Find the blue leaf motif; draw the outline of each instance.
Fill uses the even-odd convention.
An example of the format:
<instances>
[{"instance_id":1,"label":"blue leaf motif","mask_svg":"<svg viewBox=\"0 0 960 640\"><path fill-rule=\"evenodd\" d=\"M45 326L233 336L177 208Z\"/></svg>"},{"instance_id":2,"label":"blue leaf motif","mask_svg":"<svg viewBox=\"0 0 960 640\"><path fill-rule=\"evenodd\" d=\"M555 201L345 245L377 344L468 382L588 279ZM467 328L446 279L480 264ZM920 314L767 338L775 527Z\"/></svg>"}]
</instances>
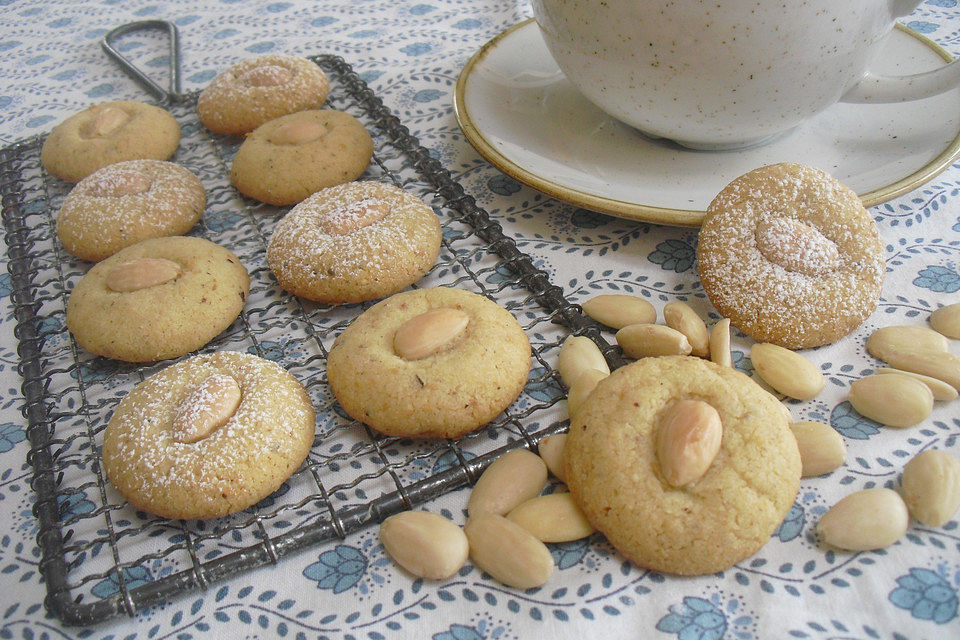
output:
<instances>
[{"instance_id":1,"label":"blue leaf motif","mask_svg":"<svg viewBox=\"0 0 960 640\"><path fill-rule=\"evenodd\" d=\"M577 208L571 217L571 223L578 228L594 229L606 225L609 219L601 214L581 208Z\"/></svg>"},{"instance_id":2,"label":"blue leaf motif","mask_svg":"<svg viewBox=\"0 0 960 640\"><path fill-rule=\"evenodd\" d=\"M680 273L688 270L693 266L695 258L695 249L688 243L675 239L671 239L658 244L655 250L648 257L650 262L660 265L662 269Z\"/></svg>"},{"instance_id":3,"label":"blue leaf motif","mask_svg":"<svg viewBox=\"0 0 960 640\"><path fill-rule=\"evenodd\" d=\"M878 424L865 418L855 411L848 401L844 401L835 407L830 416L830 423L839 433L845 437L860 440L865 440L881 431Z\"/></svg>"},{"instance_id":4,"label":"blue leaf motif","mask_svg":"<svg viewBox=\"0 0 960 640\"><path fill-rule=\"evenodd\" d=\"M304 577L317 581L319 589L331 589L335 594L343 592L355 586L361 579L366 571L368 563L367 559L358 549L345 545L338 545L335 549L321 553L318 562L312 564L305 568L303 572Z\"/></svg>"},{"instance_id":5,"label":"blue leaf motif","mask_svg":"<svg viewBox=\"0 0 960 640\"><path fill-rule=\"evenodd\" d=\"M663 632L675 634L679 640L718 640L723 637L727 629L727 621L722 610L708 600L689 596L684 598L681 605L671 605L669 614L665 616L657 623L656 628Z\"/></svg>"},{"instance_id":6,"label":"blue leaf motif","mask_svg":"<svg viewBox=\"0 0 960 640\"><path fill-rule=\"evenodd\" d=\"M138 566L125 569L123 571L124 582L127 589L132 589L138 586L151 582L153 577L149 570L143 567ZM100 582L93 587L91 591L96 597L104 599L114 596L120 591L118 578L115 573L107 579Z\"/></svg>"},{"instance_id":7,"label":"blue leaf motif","mask_svg":"<svg viewBox=\"0 0 960 640\"><path fill-rule=\"evenodd\" d=\"M581 562L588 552L590 548L589 538L585 538L580 540L564 543L560 543L551 545L551 555L553 556L556 566L561 570L569 568Z\"/></svg>"},{"instance_id":8,"label":"blue leaf motif","mask_svg":"<svg viewBox=\"0 0 960 640\"><path fill-rule=\"evenodd\" d=\"M14 423L7 423L0 426L0 453L4 453L13 449L16 444L25 440L25 434L23 428Z\"/></svg>"},{"instance_id":9,"label":"blue leaf motif","mask_svg":"<svg viewBox=\"0 0 960 640\"><path fill-rule=\"evenodd\" d=\"M503 174L500 174L488 180L487 185L490 190L499 195L508 196L520 191L521 187L519 183L513 179Z\"/></svg>"},{"instance_id":10,"label":"blue leaf motif","mask_svg":"<svg viewBox=\"0 0 960 640\"><path fill-rule=\"evenodd\" d=\"M805 511L802 506L798 504L794 504L782 522L773 534L775 536L784 542L791 540L799 536L803 529Z\"/></svg>"},{"instance_id":11,"label":"blue leaf motif","mask_svg":"<svg viewBox=\"0 0 960 640\"><path fill-rule=\"evenodd\" d=\"M910 611L912 616L918 619L929 620L939 624L945 624L957 617L958 603L958 596L956 591L949 583L936 573L927 569L913 568L909 573L897 579L898 587L889 594L888 598L896 606Z\"/></svg>"},{"instance_id":12,"label":"blue leaf motif","mask_svg":"<svg viewBox=\"0 0 960 640\"><path fill-rule=\"evenodd\" d=\"M483 636L476 628L458 624L453 624L448 631L439 633L432 636L432 640L484 640Z\"/></svg>"},{"instance_id":13,"label":"blue leaf motif","mask_svg":"<svg viewBox=\"0 0 960 640\"><path fill-rule=\"evenodd\" d=\"M953 293L960 290L960 274L953 270L946 267L938 266L929 266L918 273L918 277L914 279L913 284L916 286L929 289L934 292Z\"/></svg>"}]
</instances>

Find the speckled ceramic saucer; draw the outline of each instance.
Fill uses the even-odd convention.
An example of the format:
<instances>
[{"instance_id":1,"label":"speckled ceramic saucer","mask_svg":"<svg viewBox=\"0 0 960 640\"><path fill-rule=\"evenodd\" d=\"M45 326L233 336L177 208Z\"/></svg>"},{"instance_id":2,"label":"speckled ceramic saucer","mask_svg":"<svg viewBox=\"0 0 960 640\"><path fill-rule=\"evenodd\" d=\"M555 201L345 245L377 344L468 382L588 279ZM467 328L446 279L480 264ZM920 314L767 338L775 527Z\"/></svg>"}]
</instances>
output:
<instances>
[{"instance_id":1,"label":"speckled ceramic saucer","mask_svg":"<svg viewBox=\"0 0 960 640\"><path fill-rule=\"evenodd\" d=\"M456 117L467 139L484 157L508 175L553 197L590 209L630 219L677 225L698 225L709 202L732 179L762 165L786 161L811 165L827 171L855 190L869 207L919 187L951 164L960 154L960 88L920 101L885 105L837 104L800 127L763 146L737 151L710 152L692 151L669 142L654 140L611 118L581 96L552 60L534 20L528 20L498 35L475 54L460 73L454 100ZM887 74L915 73L942 66L951 55L925 37L898 24L888 40L874 71Z\"/></svg>"}]
</instances>

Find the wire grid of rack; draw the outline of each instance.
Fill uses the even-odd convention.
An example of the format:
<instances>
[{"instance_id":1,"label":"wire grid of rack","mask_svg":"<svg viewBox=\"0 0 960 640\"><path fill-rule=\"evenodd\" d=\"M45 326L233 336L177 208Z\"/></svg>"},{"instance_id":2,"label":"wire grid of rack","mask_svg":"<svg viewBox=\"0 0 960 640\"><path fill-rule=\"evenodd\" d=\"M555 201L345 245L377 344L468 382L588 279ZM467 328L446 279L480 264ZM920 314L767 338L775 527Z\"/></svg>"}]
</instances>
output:
<instances>
[{"instance_id":1,"label":"wire grid of rack","mask_svg":"<svg viewBox=\"0 0 960 640\"><path fill-rule=\"evenodd\" d=\"M170 362L136 366L92 356L78 347L64 326L68 294L90 266L66 253L56 239L54 216L70 186L45 174L39 163L40 137L0 150L0 191L8 251L30 451L42 572L48 588L46 606L67 624L87 624L139 610L262 565L276 563L285 555L351 534L390 515L472 483L490 462L511 447L535 448L541 438L565 429L562 382L552 366L562 340L572 333L593 338L614 366L622 363L617 351L562 293L399 122L342 58L318 55L312 59L330 76L332 90L326 107L350 112L365 125L375 141L375 157L363 179L389 181L423 198L440 215L444 237L437 265L417 286L454 286L485 295L514 313L534 346L530 380L519 398L490 425L458 441L397 439L380 436L342 413L326 385L325 358L334 338L371 303L334 307L312 304L281 291L265 262L265 246L283 210L245 200L229 185L229 165L240 141L209 133L195 117L196 94L181 96L167 107L182 125L181 146L173 160L199 175L208 191L207 211L193 233L231 249L252 276L250 298L238 321L201 351L236 350L253 353L281 364L304 384L317 410L316 439L308 459L277 492L241 513L209 521L171 521L133 510L105 480L99 457L103 431L116 404L135 385Z\"/></svg>"}]
</instances>

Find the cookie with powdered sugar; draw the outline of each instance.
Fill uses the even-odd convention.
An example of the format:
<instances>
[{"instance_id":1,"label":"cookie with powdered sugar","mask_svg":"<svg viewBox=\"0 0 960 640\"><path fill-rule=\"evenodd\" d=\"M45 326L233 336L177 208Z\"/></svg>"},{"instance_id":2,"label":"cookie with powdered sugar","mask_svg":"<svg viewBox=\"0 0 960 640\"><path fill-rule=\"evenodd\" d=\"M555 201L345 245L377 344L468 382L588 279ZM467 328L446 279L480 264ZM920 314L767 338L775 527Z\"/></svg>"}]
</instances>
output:
<instances>
[{"instance_id":1,"label":"cookie with powdered sugar","mask_svg":"<svg viewBox=\"0 0 960 640\"><path fill-rule=\"evenodd\" d=\"M166 161L143 159L119 162L104 167L78 182L65 199L56 219L57 234L65 249L83 260L99 261L130 245L151 238L186 234L203 215L207 195L200 180L187 169Z\"/></svg>"},{"instance_id":2,"label":"cookie with powdered sugar","mask_svg":"<svg viewBox=\"0 0 960 640\"><path fill-rule=\"evenodd\" d=\"M389 184L374 182L352 182L321 190L291 209L276 226L267 249L267 262L281 287L296 296L332 305L379 299L400 291L421 278L432 268L438 256L442 237L439 220L434 211L415 195Z\"/></svg>"},{"instance_id":3,"label":"cookie with powdered sugar","mask_svg":"<svg viewBox=\"0 0 960 640\"><path fill-rule=\"evenodd\" d=\"M283 54L268 54L244 60L219 73L200 94L197 105L198 116L202 123L213 132L228 135L244 135L268 121L298 111L320 108L329 94L329 80L318 66L305 58Z\"/></svg>"},{"instance_id":4,"label":"cookie with powdered sugar","mask_svg":"<svg viewBox=\"0 0 960 640\"><path fill-rule=\"evenodd\" d=\"M809 348L832 343L856 329L875 309L881 292L885 271L884 247L876 225L855 192L821 170L797 164L784 163L758 168L732 181L710 203L700 231L697 248L697 268L703 288L721 316L728 317L735 326L758 342L769 342L793 349Z\"/></svg>"},{"instance_id":5,"label":"cookie with powdered sugar","mask_svg":"<svg viewBox=\"0 0 960 640\"><path fill-rule=\"evenodd\" d=\"M104 433L102 457L107 478L132 506L166 518L195 519L218 517L245 509L273 493L304 461L314 441L315 413L305 388L281 366L253 355L235 352L222 352L195 356L166 368L137 385L117 406Z\"/></svg>"}]
</instances>

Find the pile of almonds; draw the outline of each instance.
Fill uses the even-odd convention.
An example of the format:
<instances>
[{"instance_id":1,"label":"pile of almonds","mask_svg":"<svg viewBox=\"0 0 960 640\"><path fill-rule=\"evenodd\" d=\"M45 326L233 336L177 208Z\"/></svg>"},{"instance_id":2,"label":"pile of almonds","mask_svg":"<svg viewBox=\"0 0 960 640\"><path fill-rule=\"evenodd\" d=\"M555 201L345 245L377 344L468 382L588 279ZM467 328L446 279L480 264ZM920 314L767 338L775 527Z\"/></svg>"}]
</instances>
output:
<instances>
[{"instance_id":1,"label":"pile of almonds","mask_svg":"<svg viewBox=\"0 0 960 640\"><path fill-rule=\"evenodd\" d=\"M562 474L562 455L566 435L545 437L540 444L540 456L524 449L512 450L493 462L478 479L467 504L468 519L463 529L449 519L424 511L406 511L387 518L380 527L380 540L387 553L401 566L415 576L438 580L451 577L470 559L474 565L505 585L521 589L529 589L543 585L554 572L554 560L545 543L567 542L589 536L595 531L568 491L540 495L547 483L548 471Z\"/></svg>"},{"instance_id":2,"label":"pile of almonds","mask_svg":"<svg viewBox=\"0 0 960 640\"><path fill-rule=\"evenodd\" d=\"M468 560L504 585L527 590L545 584L554 570L554 561L545 543L570 541L589 536L594 530L568 491L541 495L549 472L563 482L563 459L566 434L545 437L539 444L539 456L524 449L510 451L491 464L476 483L468 502L468 518L464 529L442 516L422 511L401 512L383 521L379 535L386 552L412 575L437 580L453 576ZM950 401L960 396L960 358L949 353L949 338L960 339L960 302L932 313L929 328L904 326L880 328L866 342L869 353L892 366L852 383L848 400L859 413L888 427L906 427L919 423L930 414L934 401ZM924 450L904 467L900 492L884 488L865 489L846 496L826 512L816 526L819 537L830 546L853 551L879 549L894 543L905 534L911 517L928 526L943 526L960 508L960 460L943 451ZM585 314L614 330L623 353L632 358L678 355L703 356L722 366L732 366L729 319L721 319L710 330L694 310L683 302L669 302L663 309L665 325L656 324L656 308L641 297L618 294L596 296L582 304ZM826 385L821 372L800 354L773 344L754 344L750 354L755 370L754 380L777 398L813 399ZM611 374L598 345L586 337L570 336L561 345L556 368L568 390L568 413L573 416L600 381ZM847 454L843 439L836 430L820 421L790 422L801 456L803 478L827 474L843 465ZM659 458L670 459L671 431L683 431L694 415L696 425L717 426L707 444L719 448L722 427L699 407L683 405L661 423L657 444ZM674 472L664 469L667 481L677 488L695 480L686 464ZM700 457L710 463L713 458L707 451Z\"/></svg>"}]
</instances>

